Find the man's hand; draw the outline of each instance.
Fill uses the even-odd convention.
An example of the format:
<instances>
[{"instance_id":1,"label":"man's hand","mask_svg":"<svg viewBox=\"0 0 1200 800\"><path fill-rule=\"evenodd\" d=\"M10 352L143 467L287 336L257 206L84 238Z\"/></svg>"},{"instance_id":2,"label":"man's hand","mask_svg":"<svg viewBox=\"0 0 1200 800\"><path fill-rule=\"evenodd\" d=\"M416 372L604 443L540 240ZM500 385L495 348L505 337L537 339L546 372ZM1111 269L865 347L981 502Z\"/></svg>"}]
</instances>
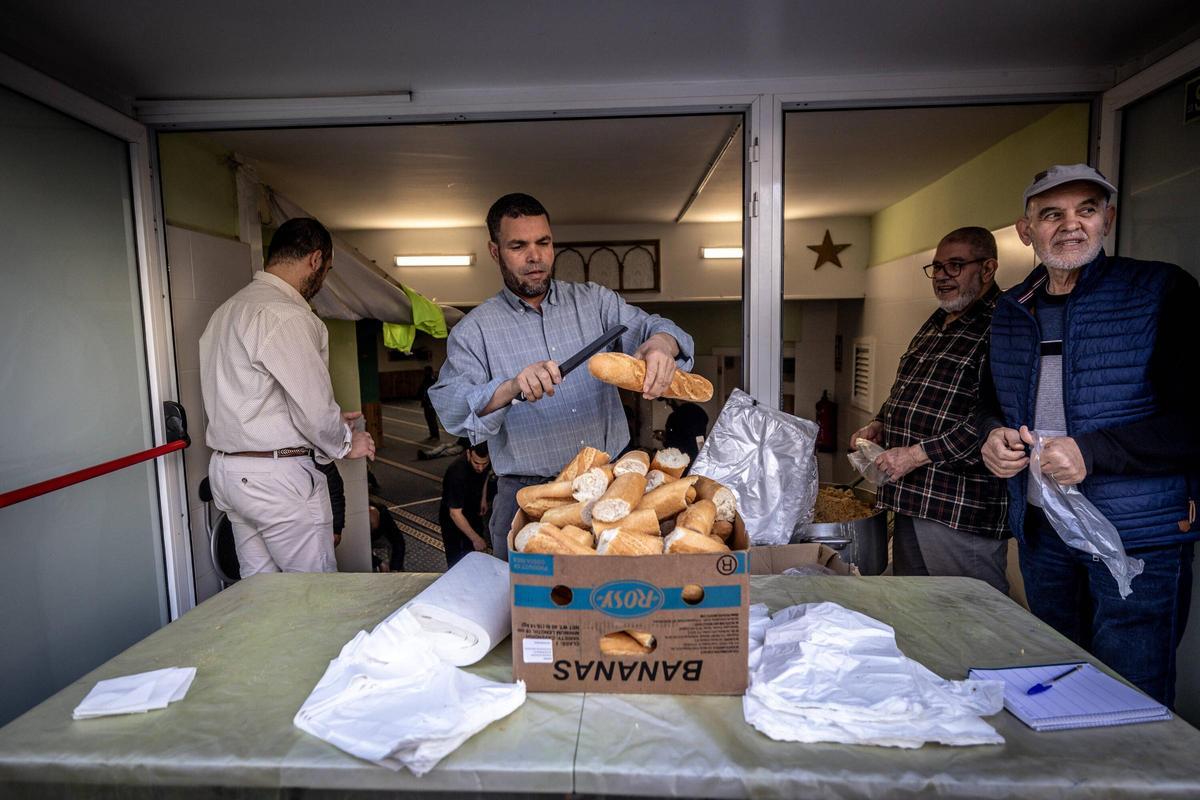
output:
<instances>
[{"instance_id":1,"label":"man's hand","mask_svg":"<svg viewBox=\"0 0 1200 800\"><path fill-rule=\"evenodd\" d=\"M1016 429L1002 427L991 430L981 449L981 456L984 463L993 474L1001 478L1013 477L1027 467L1029 460L1024 445L1022 434ZM1023 425L1022 431L1028 432Z\"/></svg>"},{"instance_id":2,"label":"man's hand","mask_svg":"<svg viewBox=\"0 0 1200 800\"><path fill-rule=\"evenodd\" d=\"M875 466L888 475L894 480L898 480L913 470L931 462L921 445L917 444L912 446L891 448L882 453L874 462Z\"/></svg>"},{"instance_id":3,"label":"man's hand","mask_svg":"<svg viewBox=\"0 0 1200 800\"><path fill-rule=\"evenodd\" d=\"M338 532L333 535L335 549L339 546L342 539L342 532Z\"/></svg>"},{"instance_id":4,"label":"man's hand","mask_svg":"<svg viewBox=\"0 0 1200 800\"><path fill-rule=\"evenodd\" d=\"M857 449L857 440L861 438L882 445L882 441L883 423L877 420L874 420L866 426L853 433L850 438L849 450L853 451Z\"/></svg>"},{"instance_id":5,"label":"man's hand","mask_svg":"<svg viewBox=\"0 0 1200 800\"><path fill-rule=\"evenodd\" d=\"M471 537L471 541L475 551L478 552L484 552L489 548L489 544L481 537L477 535Z\"/></svg>"},{"instance_id":6,"label":"man's hand","mask_svg":"<svg viewBox=\"0 0 1200 800\"><path fill-rule=\"evenodd\" d=\"M646 362L646 372L642 391L644 399L652 400L661 396L669 387L676 369L675 359L679 351L678 344L673 337L665 333L657 333L648 338L638 347L632 356Z\"/></svg>"},{"instance_id":7,"label":"man's hand","mask_svg":"<svg viewBox=\"0 0 1200 800\"><path fill-rule=\"evenodd\" d=\"M1075 440L1070 437L1055 437L1044 440L1041 455L1041 472L1063 486L1075 485L1083 481L1087 474L1083 456ZM1027 433L1027 428L1022 427L1022 434ZM1032 444L1032 434L1028 439Z\"/></svg>"},{"instance_id":8,"label":"man's hand","mask_svg":"<svg viewBox=\"0 0 1200 800\"><path fill-rule=\"evenodd\" d=\"M374 461L376 447L371 435L365 431L357 431L352 434L350 451L347 453L346 458L353 459L365 457L370 461Z\"/></svg>"},{"instance_id":9,"label":"man's hand","mask_svg":"<svg viewBox=\"0 0 1200 800\"><path fill-rule=\"evenodd\" d=\"M545 396L553 396L555 386L562 382L562 377L557 363L553 359L534 363L526 367L512 379L512 398L519 397L522 392L527 402L535 402Z\"/></svg>"}]
</instances>

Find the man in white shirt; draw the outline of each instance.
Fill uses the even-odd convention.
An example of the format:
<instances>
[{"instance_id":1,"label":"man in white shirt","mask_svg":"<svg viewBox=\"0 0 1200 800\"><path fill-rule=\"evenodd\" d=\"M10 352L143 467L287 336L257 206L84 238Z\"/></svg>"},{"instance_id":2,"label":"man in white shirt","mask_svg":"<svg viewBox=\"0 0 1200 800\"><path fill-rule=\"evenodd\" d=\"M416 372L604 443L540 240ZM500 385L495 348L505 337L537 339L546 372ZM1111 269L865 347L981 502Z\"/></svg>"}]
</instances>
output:
<instances>
[{"instance_id":1,"label":"man in white shirt","mask_svg":"<svg viewBox=\"0 0 1200 800\"><path fill-rule=\"evenodd\" d=\"M352 430L350 422L362 415L358 412L343 413L335 402L328 370L328 331L308 305L332 267L332 240L327 230L314 219L298 218L285 222L272 238L265 269L214 313L200 340L201 387L207 419L206 443L215 451L208 468L214 501L232 523L242 577L261 572L336 572L330 500L325 476L315 467L313 456L326 459L374 457L375 446L369 434Z\"/></svg>"}]
</instances>

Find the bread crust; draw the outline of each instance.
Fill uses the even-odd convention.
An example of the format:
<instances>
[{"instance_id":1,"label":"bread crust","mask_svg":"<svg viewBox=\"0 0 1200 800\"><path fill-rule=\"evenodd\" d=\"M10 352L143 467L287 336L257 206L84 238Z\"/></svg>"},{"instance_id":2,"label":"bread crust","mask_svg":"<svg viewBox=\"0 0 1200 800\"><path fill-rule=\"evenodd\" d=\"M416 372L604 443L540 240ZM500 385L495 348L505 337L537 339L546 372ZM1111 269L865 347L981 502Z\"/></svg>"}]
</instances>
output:
<instances>
[{"instance_id":1,"label":"bread crust","mask_svg":"<svg viewBox=\"0 0 1200 800\"><path fill-rule=\"evenodd\" d=\"M622 353L609 352L596 354L590 358L588 364L589 372L599 380L632 391L641 392L644 385L646 365L644 361ZM706 402L713 397L713 385L701 375L681 371L677 369L672 377L670 385L662 396L666 398L687 400L695 402Z\"/></svg>"}]
</instances>

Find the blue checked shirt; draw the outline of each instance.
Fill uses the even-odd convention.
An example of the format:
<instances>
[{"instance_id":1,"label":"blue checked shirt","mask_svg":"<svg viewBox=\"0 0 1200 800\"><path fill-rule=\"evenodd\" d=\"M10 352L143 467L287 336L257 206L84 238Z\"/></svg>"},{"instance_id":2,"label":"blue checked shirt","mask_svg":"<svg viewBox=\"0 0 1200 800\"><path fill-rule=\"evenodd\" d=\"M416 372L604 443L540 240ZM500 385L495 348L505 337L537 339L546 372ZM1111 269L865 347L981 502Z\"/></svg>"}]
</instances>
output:
<instances>
[{"instance_id":1,"label":"blue checked shirt","mask_svg":"<svg viewBox=\"0 0 1200 800\"><path fill-rule=\"evenodd\" d=\"M485 416L481 415L497 388L531 363L545 360L564 361L615 324L629 327L613 349L631 354L650 336L660 332L669 334L679 343L678 369L691 368L694 344L691 337L670 321L630 305L610 289L591 283L565 282L554 280L538 312L506 288L470 312L451 331L447 346L447 357L436 384L428 393L444 428L453 435L468 437L472 443L488 441L492 463L498 475L554 476L587 444L616 456L629 442L628 426L617 389L595 379L583 364L568 375L553 394L534 402L507 406Z\"/></svg>"}]
</instances>

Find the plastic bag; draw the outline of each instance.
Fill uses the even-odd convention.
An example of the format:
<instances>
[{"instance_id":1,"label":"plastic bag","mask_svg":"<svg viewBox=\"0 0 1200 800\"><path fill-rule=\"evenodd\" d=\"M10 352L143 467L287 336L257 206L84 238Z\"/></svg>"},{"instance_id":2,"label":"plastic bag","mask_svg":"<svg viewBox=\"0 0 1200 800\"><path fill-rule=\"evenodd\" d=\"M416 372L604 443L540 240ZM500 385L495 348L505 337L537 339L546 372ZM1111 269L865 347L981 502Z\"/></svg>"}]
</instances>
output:
<instances>
[{"instance_id":1,"label":"plastic bag","mask_svg":"<svg viewBox=\"0 0 1200 800\"><path fill-rule=\"evenodd\" d=\"M795 527L811 520L818 488L818 472L815 449L818 426L814 423L762 405L741 390L734 390L719 416L692 467L692 473L706 476L727 486L735 495L739 511L753 545L772 545L787 544Z\"/></svg>"},{"instance_id":2,"label":"plastic bag","mask_svg":"<svg viewBox=\"0 0 1200 800\"><path fill-rule=\"evenodd\" d=\"M857 472L877 486L881 486L892 481L891 477L875 466L875 460L885 452L884 448L868 440L860 438L856 443L856 449L847 455L849 461Z\"/></svg>"},{"instance_id":3,"label":"plastic bag","mask_svg":"<svg viewBox=\"0 0 1200 800\"><path fill-rule=\"evenodd\" d=\"M1028 470L1034 477L1041 499L1043 512L1064 543L1071 547L1098 557L1105 563L1117 583L1120 596L1124 599L1132 592L1131 581L1143 571L1144 561L1127 556L1117 530L1075 486L1063 486L1049 476L1041 472L1041 455L1045 440L1040 432L1035 432Z\"/></svg>"}]
</instances>

